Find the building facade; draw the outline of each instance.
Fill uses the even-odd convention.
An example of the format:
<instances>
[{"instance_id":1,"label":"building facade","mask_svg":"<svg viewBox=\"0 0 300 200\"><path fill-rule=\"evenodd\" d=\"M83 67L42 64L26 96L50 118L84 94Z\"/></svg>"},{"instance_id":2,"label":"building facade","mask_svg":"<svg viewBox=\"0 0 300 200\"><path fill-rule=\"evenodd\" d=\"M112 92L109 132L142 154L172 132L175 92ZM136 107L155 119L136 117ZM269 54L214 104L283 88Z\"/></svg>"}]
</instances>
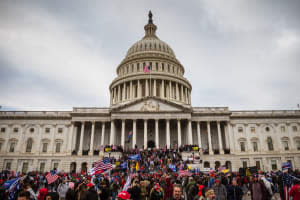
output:
<instances>
[{"instance_id":1,"label":"building facade","mask_svg":"<svg viewBox=\"0 0 300 200\"><path fill-rule=\"evenodd\" d=\"M148 23L145 27L145 36L130 47L125 57L116 70L117 76L112 82L109 88L110 94L110 108L74 107L72 111L0 111L0 170L10 170L27 172L32 170L45 171L55 168L67 172L85 170L91 167L93 163L99 160L99 149L106 145L120 145L126 148L158 148L163 147L174 148L188 144L198 145L201 150L193 153L200 155L202 168L213 167L225 165L233 171L237 171L239 167L256 166L265 171L281 169L281 162L290 162L294 168L300 169L300 110L232 111L227 107L192 107L191 100L192 85L184 76L185 69L178 60L169 45L159 39L156 34L157 27L152 20L152 15L150 12ZM110 155L118 156L117 152ZM127 136L132 134L132 138ZM129 142L125 141L130 138Z\"/></svg>"}]
</instances>

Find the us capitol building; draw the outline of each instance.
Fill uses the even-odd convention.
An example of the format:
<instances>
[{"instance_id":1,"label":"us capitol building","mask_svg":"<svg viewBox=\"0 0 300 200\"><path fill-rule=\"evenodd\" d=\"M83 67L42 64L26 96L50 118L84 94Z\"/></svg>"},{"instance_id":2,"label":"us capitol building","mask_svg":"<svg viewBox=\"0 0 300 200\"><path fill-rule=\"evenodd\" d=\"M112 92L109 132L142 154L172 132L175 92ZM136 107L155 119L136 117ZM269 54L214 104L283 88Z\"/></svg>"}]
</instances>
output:
<instances>
[{"instance_id":1,"label":"us capitol building","mask_svg":"<svg viewBox=\"0 0 300 200\"><path fill-rule=\"evenodd\" d=\"M70 111L0 111L0 170L11 170L23 172L27 172L32 170L45 171L55 168L65 172L86 170L91 167L94 162L99 160L99 149L105 145L121 145L125 148L160 148L174 148L187 144L194 144L200 146L200 151L193 154L200 155L200 168L213 168L223 165L235 172L241 167L258 166L258 168L267 171L281 169L281 163L290 162L295 170L300 168L300 110L233 111L226 107L192 107L191 102L192 85L184 76L185 70L183 66L177 59L173 51L169 45L159 39L156 34L157 26L153 24L152 15L150 11L148 23L145 27L145 36L129 48L125 57L116 68L117 77L113 80L109 87L110 97L110 108L86 107L75 107ZM132 131L132 136L129 143L125 142ZM111 156L119 154L112 151ZM145 65L150 71L145 71Z\"/></svg>"}]
</instances>

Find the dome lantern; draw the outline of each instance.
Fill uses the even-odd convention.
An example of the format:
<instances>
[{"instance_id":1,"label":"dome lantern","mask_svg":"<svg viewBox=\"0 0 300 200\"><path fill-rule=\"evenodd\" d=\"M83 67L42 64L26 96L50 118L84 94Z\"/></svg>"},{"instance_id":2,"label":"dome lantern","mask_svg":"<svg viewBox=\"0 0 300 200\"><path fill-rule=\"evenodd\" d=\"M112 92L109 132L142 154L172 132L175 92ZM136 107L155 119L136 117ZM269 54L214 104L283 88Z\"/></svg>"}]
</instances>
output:
<instances>
[{"instance_id":1,"label":"dome lantern","mask_svg":"<svg viewBox=\"0 0 300 200\"><path fill-rule=\"evenodd\" d=\"M157 38L157 36L155 34L157 27L154 23L153 25L152 15L153 17L151 10L150 10L148 15L149 19L148 18L148 23L149 24L145 25L144 30L145 28L145 34L144 38L151 37Z\"/></svg>"}]
</instances>

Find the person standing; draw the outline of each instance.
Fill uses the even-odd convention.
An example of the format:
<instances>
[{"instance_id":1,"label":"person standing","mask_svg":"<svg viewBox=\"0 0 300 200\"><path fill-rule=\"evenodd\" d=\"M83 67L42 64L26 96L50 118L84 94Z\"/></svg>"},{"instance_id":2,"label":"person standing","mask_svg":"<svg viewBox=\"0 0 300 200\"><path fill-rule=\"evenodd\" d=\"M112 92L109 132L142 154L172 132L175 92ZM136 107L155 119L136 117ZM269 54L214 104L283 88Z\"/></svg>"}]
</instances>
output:
<instances>
[{"instance_id":1,"label":"person standing","mask_svg":"<svg viewBox=\"0 0 300 200\"><path fill-rule=\"evenodd\" d=\"M233 180L232 183L232 185L228 187L228 200L242 200L243 196L243 192L242 188L238 185L236 180Z\"/></svg>"},{"instance_id":2,"label":"person standing","mask_svg":"<svg viewBox=\"0 0 300 200\"><path fill-rule=\"evenodd\" d=\"M62 179L62 181L58 186L57 190L59 197L60 200L65 200L66 194L69 188L68 183L64 180L66 179Z\"/></svg>"},{"instance_id":3,"label":"person standing","mask_svg":"<svg viewBox=\"0 0 300 200\"><path fill-rule=\"evenodd\" d=\"M218 200L226 200L227 198L227 194L226 187L222 184L221 183L219 179L216 180L216 184L213 188L215 196L215 199Z\"/></svg>"},{"instance_id":4,"label":"person standing","mask_svg":"<svg viewBox=\"0 0 300 200\"><path fill-rule=\"evenodd\" d=\"M298 180L300 179L296 180L295 179L294 184L291 189L289 193L289 196L294 198L292 199L295 200L300 200L300 180Z\"/></svg>"}]
</instances>

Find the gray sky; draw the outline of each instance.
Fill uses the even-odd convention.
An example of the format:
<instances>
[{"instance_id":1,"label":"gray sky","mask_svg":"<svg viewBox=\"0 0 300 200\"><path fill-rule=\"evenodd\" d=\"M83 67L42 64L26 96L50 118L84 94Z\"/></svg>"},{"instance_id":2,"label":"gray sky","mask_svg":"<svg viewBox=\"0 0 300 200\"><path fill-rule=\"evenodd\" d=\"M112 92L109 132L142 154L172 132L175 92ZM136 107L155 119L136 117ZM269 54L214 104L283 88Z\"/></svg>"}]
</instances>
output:
<instances>
[{"instance_id":1,"label":"gray sky","mask_svg":"<svg viewBox=\"0 0 300 200\"><path fill-rule=\"evenodd\" d=\"M121 62L130 46L143 37L144 33L143 27L147 22L148 10L152 10L154 22L158 27L157 34L159 38L169 44L185 68L185 77L192 83L192 106L227 106L232 110L283 109L297 109L296 105L300 103L300 0L268 0L236 0L216 1L212 0L178 1L173 0L157 1L142 0L128 1L121 0L107 1L62 1L58 0L44 1L31 1L1 0L0 5L0 104L2 108L33 109L61 109L84 106L109 107L109 85L116 76L116 67Z\"/></svg>"}]
</instances>

